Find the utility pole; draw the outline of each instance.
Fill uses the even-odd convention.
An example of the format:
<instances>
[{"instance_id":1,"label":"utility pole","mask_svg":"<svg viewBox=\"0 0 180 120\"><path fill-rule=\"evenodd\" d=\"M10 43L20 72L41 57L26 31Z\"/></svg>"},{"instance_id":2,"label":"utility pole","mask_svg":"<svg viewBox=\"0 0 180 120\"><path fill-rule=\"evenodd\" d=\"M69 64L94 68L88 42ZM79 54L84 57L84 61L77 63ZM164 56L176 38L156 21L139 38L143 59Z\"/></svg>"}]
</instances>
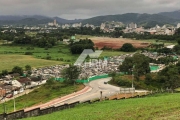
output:
<instances>
[{"instance_id":1,"label":"utility pole","mask_svg":"<svg viewBox=\"0 0 180 120\"><path fill-rule=\"evenodd\" d=\"M132 88L134 88L133 81L134 77L133 72L133 68L132 71Z\"/></svg>"},{"instance_id":2,"label":"utility pole","mask_svg":"<svg viewBox=\"0 0 180 120\"><path fill-rule=\"evenodd\" d=\"M14 104L14 113L16 110L15 99L14 94L13 92Z\"/></svg>"},{"instance_id":3,"label":"utility pole","mask_svg":"<svg viewBox=\"0 0 180 120\"><path fill-rule=\"evenodd\" d=\"M100 101L102 101L102 91L100 91Z\"/></svg>"}]
</instances>

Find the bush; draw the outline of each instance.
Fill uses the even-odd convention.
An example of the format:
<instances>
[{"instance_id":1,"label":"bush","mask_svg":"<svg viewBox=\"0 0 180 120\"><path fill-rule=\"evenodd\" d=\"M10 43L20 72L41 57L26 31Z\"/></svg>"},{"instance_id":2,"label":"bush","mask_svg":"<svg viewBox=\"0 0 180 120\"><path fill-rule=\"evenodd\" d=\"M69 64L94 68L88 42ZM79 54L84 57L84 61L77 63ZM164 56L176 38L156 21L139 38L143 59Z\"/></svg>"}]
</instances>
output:
<instances>
[{"instance_id":1,"label":"bush","mask_svg":"<svg viewBox=\"0 0 180 120\"><path fill-rule=\"evenodd\" d=\"M51 56L46 56L47 61L48 60L51 60Z\"/></svg>"},{"instance_id":2,"label":"bush","mask_svg":"<svg viewBox=\"0 0 180 120\"><path fill-rule=\"evenodd\" d=\"M60 58L60 61L64 61L64 59L62 58Z\"/></svg>"},{"instance_id":3,"label":"bush","mask_svg":"<svg viewBox=\"0 0 180 120\"><path fill-rule=\"evenodd\" d=\"M45 47L44 50L48 50L48 47Z\"/></svg>"},{"instance_id":4,"label":"bush","mask_svg":"<svg viewBox=\"0 0 180 120\"><path fill-rule=\"evenodd\" d=\"M126 52L132 52L136 51L136 50L132 44L130 43L127 43L123 44L123 45L120 49L121 51Z\"/></svg>"},{"instance_id":5,"label":"bush","mask_svg":"<svg viewBox=\"0 0 180 120\"><path fill-rule=\"evenodd\" d=\"M25 52L25 55L33 55L33 53L31 52Z\"/></svg>"}]
</instances>

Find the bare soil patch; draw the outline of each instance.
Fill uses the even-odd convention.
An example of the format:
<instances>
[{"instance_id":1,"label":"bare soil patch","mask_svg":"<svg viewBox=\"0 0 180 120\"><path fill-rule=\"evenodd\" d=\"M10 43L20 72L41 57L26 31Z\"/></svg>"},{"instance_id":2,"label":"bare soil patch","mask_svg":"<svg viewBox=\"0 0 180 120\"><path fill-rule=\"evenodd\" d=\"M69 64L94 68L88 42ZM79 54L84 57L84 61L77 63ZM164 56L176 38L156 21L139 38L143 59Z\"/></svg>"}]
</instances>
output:
<instances>
[{"instance_id":1,"label":"bare soil patch","mask_svg":"<svg viewBox=\"0 0 180 120\"><path fill-rule=\"evenodd\" d=\"M105 46L113 49L117 49L121 48L123 44L127 43L131 43L135 48L144 48L150 45L149 41L148 43L147 41L146 43L142 41L129 39L123 38L116 38L100 37L94 37L90 39L94 42L96 48L97 47L100 49L104 47Z\"/></svg>"}]
</instances>

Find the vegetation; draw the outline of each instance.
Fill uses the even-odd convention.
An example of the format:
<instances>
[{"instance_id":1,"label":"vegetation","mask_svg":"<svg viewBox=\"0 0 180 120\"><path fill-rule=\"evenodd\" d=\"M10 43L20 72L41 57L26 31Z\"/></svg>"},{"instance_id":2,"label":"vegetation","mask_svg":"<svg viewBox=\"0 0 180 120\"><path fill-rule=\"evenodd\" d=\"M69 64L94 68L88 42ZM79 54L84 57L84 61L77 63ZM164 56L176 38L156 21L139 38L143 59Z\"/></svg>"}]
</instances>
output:
<instances>
[{"instance_id":1,"label":"vegetation","mask_svg":"<svg viewBox=\"0 0 180 120\"><path fill-rule=\"evenodd\" d=\"M150 72L149 63L149 58L142 54L137 53L132 56L134 57L126 57L122 64L122 65L119 66L119 70L122 72L126 72L130 74L132 74L133 71L133 73L138 80L138 78L139 76L144 75Z\"/></svg>"},{"instance_id":2,"label":"vegetation","mask_svg":"<svg viewBox=\"0 0 180 120\"><path fill-rule=\"evenodd\" d=\"M64 69L62 72L62 76L65 80L65 83L72 84L74 83L75 85L75 80L78 80L76 79L80 76L79 75L81 72L80 68L79 68L76 66L70 65L69 67Z\"/></svg>"},{"instance_id":3,"label":"vegetation","mask_svg":"<svg viewBox=\"0 0 180 120\"><path fill-rule=\"evenodd\" d=\"M97 103L91 104L85 104L79 105L72 109L69 109L42 116L29 118L25 119L26 120L50 120L48 119L55 120L59 119L78 120L83 120L86 118L90 120L114 120L118 119L122 120L139 119L143 120L152 119L167 119L178 120L180 116L179 108L180 106L180 93L175 93L177 94L159 94L149 97L142 98L136 99L132 99L113 101L105 101Z\"/></svg>"},{"instance_id":4,"label":"vegetation","mask_svg":"<svg viewBox=\"0 0 180 120\"><path fill-rule=\"evenodd\" d=\"M21 67L17 66L15 66L12 70L13 73L20 73L18 74L23 75L23 69Z\"/></svg>"},{"instance_id":5,"label":"vegetation","mask_svg":"<svg viewBox=\"0 0 180 120\"><path fill-rule=\"evenodd\" d=\"M90 49L94 50L94 43L89 39L86 39L82 40L78 41L80 42L75 42L74 44L73 40L70 44L70 49L72 54L81 54L82 53L84 49Z\"/></svg>"},{"instance_id":6,"label":"vegetation","mask_svg":"<svg viewBox=\"0 0 180 120\"><path fill-rule=\"evenodd\" d=\"M125 38L130 38L138 40L145 39L143 40L156 39L156 42L160 40L165 40L163 41L167 40L165 41L171 41L172 42L173 41L178 42L179 41L180 33L180 28L178 28L175 32L175 34L173 35L153 35L149 33L140 34L134 33L126 33L122 35L124 39ZM163 44L164 46L164 43Z\"/></svg>"},{"instance_id":7,"label":"vegetation","mask_svg":"<svg viewBox=\"0 0 180 120\"><path fill-rule=\"evenodd\" d=\"M83 85L76 85L78 86L69 85L59 82L55 81L52 79L50 80L48 80L47 83L38 88L35 88L35 90L29 93L17 98L15 98L16 104L16 110L18 110L29 107L36 104L41 104L49 101L55 98L64 96L68 94L72 93L79 90L83 88ZM8 113L13 111L14 107L13 104L13 100L9 100L11 101L5 102L5 103L7 110ZM3 113L3 109L0 109L0 113Z\"/></svg>"},{"instance_id":8,"label":"vegetation","mask_svg":"<svg viewBox=\"0 0 180 120\"><path fill-rule=\"evenodd\" d=\"M121 51L126 52L135 52L136 50L133 45L129 43L127 43L123 44L123 45L120 49Z\"/></svg>"},{"instance_id":9,"label":"vegetation","mask_svg":"<svg viewBox=\"0 0 180 120\"><path fill-rule=\"evenodd\" d=\"M58 61L51 61L42 59L38 59L31 56L21 55L13 54L15 55L10 54L12 55L3 54L5 55L0 55L1 62L0 63L0 71L5 70L9 72L11 71L14 66L18 66L23 68L28 64L34 68L35 67L40 67L54 65L60 64L64 64L66 62Z\"/></svg>"}]
</instances>

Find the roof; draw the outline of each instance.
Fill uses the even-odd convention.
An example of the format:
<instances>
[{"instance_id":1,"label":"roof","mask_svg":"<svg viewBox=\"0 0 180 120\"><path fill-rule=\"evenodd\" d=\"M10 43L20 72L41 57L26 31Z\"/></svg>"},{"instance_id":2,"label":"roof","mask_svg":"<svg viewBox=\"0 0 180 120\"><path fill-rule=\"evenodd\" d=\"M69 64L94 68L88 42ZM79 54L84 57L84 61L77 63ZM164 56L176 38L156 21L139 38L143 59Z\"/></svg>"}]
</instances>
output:
<instances>
[{"instance_id":1,"label":"roof","mask_svg":"<svg viewBox=\"0 0 180 120\"><path fill-rule=\"evenodd\" d=\"M19 81L21 83L26 83L31 82L31 80L27 78L23 77L25 78L20 78L20 79L16 81Z\"/></svg>"},{"instance_id":2,"label":"roof","mask_svg":"<svg viewBox=\"0 0 180 120\"><path fill-rule=\"evenodd\" d=\"M40 81L41 79L41 77L30 77L31 81Z\"/></svg>"},{"instance_id":3,"label":"roof","mask_svg":"<svg viewBox=\"0 0 180 120\"><path fill-rule=\"evenodd\" d=\"M15 80L13 80L12 83L13 86L17 87L21 87L22 85L19 81Z\"/></svg>"},{"instance_id":4,"label":"roof","mask_svg":"<svg viewBox=\"0 0 180 120\"><path fill-rule=\"evenodd\" d=\"M171 49L174 48L175 45L168 45L170 46L167 46L165 47Z\"/></svg>"},{"instance_id":5,"label":"roof","mask_svg":"<svg viewBox=\"0 0 180 120\"><path fill-rule=\"evenodd\" d=\"M71 36L71 39L74 40L76 39L75 36Z\"/></svg>"}]
</instances>

